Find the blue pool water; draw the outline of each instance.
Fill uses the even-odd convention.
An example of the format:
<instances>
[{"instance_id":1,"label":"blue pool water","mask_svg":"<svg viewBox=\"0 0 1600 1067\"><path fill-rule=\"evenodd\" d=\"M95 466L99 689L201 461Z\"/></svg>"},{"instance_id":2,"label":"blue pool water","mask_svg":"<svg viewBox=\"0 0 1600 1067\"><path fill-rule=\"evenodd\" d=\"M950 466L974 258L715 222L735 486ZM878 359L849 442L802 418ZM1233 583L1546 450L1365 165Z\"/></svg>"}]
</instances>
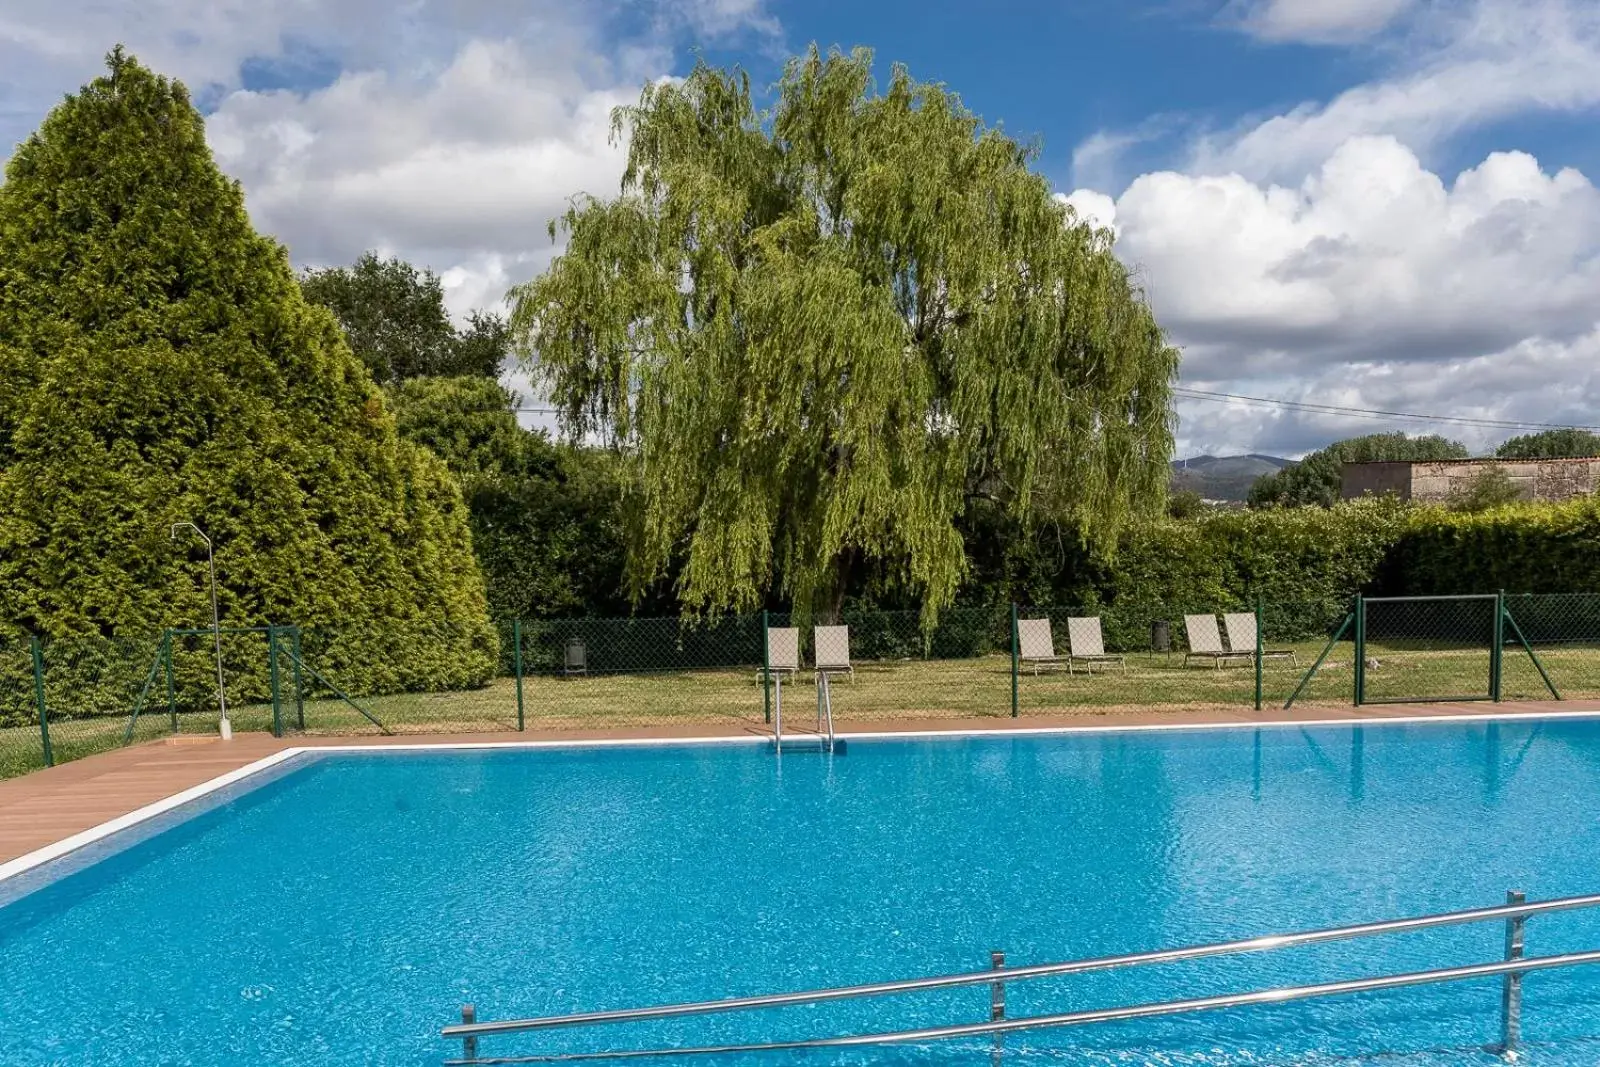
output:
<instances>
[{"instance_id":1,"label":"blue pool water","mask_svg":"<svg viewBox=\"0 0 1600 1067\"><path fill-rule=\"evenodd\" d=\"M1600 723L1528 722L854 742L837 758L734 746L327 756L0 909L0 1064L434 1065L461 1049L436 1035L469 1000L487 1020L981 969L994 948L1020 964L1487 905L1515 886L1535 898L1600 891ZM1496 1062L1481 1048L1497 1035L1498 979L1171 1019L1010 1036L1006 1063L1169 1065L1383 1063L1422 1067ZM1009 1013L1033 1014L1499 958L1503 929L1489 925L1010 986ZM981 987L922 996L483 1041L485 1055L806 1036L984 1019L989 991ZM1600 1062L1600 968L1526 978L1526 1063L1573 1067ZM803 1064L989 1064L987 1041L743 1060ZM1600 948L1600 914L1572 913L1529 920L1529 954Z\"/></svg>"}]
</instances>

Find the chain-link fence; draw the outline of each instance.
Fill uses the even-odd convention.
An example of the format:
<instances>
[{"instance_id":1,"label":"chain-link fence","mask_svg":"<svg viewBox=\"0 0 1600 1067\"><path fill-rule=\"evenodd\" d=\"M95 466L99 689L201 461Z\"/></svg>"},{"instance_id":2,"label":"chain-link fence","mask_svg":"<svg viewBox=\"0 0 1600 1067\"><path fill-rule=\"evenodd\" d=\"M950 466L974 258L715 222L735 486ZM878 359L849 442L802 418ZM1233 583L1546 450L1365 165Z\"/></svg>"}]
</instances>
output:
<instances>
[{"instance_id":1,"label":"chain-link fence","mask_svg":"<svg viewBox=\"0 0 1600 1067\"><path fill-rule=\"evenodd\" d=\"M1600 594L1261 603L1062 605L951 608L928 630L917 613L848 606L833 630L772 612L716 618L569 619L510 622L495 628L418 624L224 629L220 635L222 681L234 730L337 735L627 729L714 725L765 732L781 699L787 728L804 730L816 701L818 668L829 674L833 717L840 724L1022 717L1041 722L1114 713L1201 713L1394 701L1600 697ZM215 734L219 722L218 637L211 630L172 630L142 639L0 639L0 776L167 734Z\"/></svg>"},{"instance_id":2,"label":"chain-link fence","mask_svg":"<svg viewBox=\"0 0 1600 1067\"><path fill-rule=\"evenodd\" d=\"M1501 700L1547 699L1557 693L1568 699L1592 699L1600 697L1600 596L1584 594L1509 594L1504 597L1503 651L1501 662Z\"/></svg>"},{"instance_id":3,"label":"chain-link fence","mask_svg":"<svg viewBox=\"0 0 1600 1067\"><path fill-rule=\"evenodd\" d=\"M1365 651L1359 667L1361 703L1386 703L1489 700L1494 698L1497 672L1495 653L1499 598L1494 595L1452 597L1364 598L1359 603L1358 634Z\"/></svg>"}]
</instances>

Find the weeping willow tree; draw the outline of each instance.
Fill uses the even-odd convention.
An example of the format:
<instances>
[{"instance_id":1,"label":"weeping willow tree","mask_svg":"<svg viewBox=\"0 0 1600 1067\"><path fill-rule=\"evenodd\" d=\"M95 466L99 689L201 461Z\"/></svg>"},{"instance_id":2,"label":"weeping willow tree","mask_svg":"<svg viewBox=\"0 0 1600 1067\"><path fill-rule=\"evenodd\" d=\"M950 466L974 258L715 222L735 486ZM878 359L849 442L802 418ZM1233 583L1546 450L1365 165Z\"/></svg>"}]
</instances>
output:
<instances>
[{"instance_id":1,"label":"weeping willow tree","mask_svg":"<svg viewBox=\"0 0 1600 1067\"><path fill-rule=\"evenodd\" d=\"M637 592L676 569L679 599L690 612L751 609L775 586L802 613L835 614L851 578L870 566L918 596L928 625L954 597L967 566L957 519L974 498L992 498L1017 514L1073 523L1104 545L1131 516L1162 506L1172 443L1169 393L1178 360L1128 273L1111 254L1109 235L1079 222L1029 167L1033 153L970 114L955 96L896 67L885 92L874 91L870 51L821 56L815 48L789 64L770 114L756 111L746 75L700 66L683 82L647 85L638 104L613 113L613 133L629 145L619 197L581 200L550 228L568 244L546 273L513 292L513 330L533 379L549 393L569 434L607 440L629 464L630 577Z\"/></svg>"}]
</instances>

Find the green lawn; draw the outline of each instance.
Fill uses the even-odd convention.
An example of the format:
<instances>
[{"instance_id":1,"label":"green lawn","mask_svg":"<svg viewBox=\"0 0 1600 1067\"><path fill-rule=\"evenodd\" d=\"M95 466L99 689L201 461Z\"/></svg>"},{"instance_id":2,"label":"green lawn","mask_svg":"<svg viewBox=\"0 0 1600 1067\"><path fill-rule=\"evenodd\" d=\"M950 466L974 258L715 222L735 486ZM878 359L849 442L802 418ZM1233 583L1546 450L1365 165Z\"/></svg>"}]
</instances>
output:
<instances>
[{"instance_id":1,"label":"green lawn","mask_svg":"<svg viewBox=\"0 0 1600 1067\"><path fill-rule=\"evenodd\" d=\"M563 677L531 676L523 681L523 710L527 730L699 724L758 725L763 722L762 690L754 668ZM1183 654L1130 654L1126 670L1022 672L1016 687L1020 715L1098 714L1116 710L1172 711L1252 707L1255 669L1248 663L1183 666ZM1010 715L1011 677L1008 654L958 660L909 660L858 664L854 679L839 678L831 688L836 723ZM1486 649L1438 649L1369 645L1368 700L1486 696L1490 655ZM497 732L517 729L517 689L513 679L498 679L484 689L357 698L357 702L397 733ZM52 721L51 736L58 763L121 745L127 728L126 714ZM1541 660L1565 697L1600 697L1600 650L1590 645L1540 650ZM1336 646L1297 702L1297 706L1345 706L1351 702L1353 649L1348 641ZM324 697L304 702L304 732L335 736L379 732L360 712L342 700ZM1299 663L1269 659L1263 669L1264 706L1281 707L1323 647L1320 641L1270 647L1292 649ZM0 728L0 778L43 765L37 726ZM1504 699L1539 699L1548 695L1525 652L1507 649L1503 674ZM815 686L807 675L783 684L786 719L798 728L815 717ZM269 731L273 725L269 704L250 704L230 709L236 731ZM147 740L173 732L166 708L150 708L139 719L133 740ZM215 732L217 712L179 714L178 733ZM286 728L299 729L300 709L289 699L283 709Z\"/></svg>"}]
</instances>

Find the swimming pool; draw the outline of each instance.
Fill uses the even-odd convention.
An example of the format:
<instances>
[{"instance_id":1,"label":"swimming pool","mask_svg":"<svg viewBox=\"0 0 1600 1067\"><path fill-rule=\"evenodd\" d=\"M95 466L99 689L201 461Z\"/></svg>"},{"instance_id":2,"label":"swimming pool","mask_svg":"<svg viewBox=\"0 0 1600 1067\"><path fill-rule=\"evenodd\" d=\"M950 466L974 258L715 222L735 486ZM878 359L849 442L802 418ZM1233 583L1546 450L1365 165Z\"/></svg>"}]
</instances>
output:
<instances>
[{"instance_id":1,"label":"swimming pool","mask_svg":"<svg viewBox=\"0 0 1600 1067\"><path fill-rule=\"evenodd\" d=\"M0 1064L437 1064L462 1048L437 1036L467 1001L487 1020L642 1005L982 969L995 948L1020 965L1489 905L1514 886L1536 899L1600 890L1600 723L1524 721L850 741L848 755L784 754L754 744L327 754L299 759L280 776L0 908ZM1006 1061L1111 1064L1323 1064L1355 1057L1425 1067L1493 1061L1481 1048L1496 1036L1499 983L1494 980L1008 1037ZM1490 925L1011 985L1008 1010L1016 1016L1498 959L1503 928ZM987 987L909 997L483 1040L482 1055L814 1036L986 1019ZM1528 976L1524 1011L1525 1063L1573 1066L1600 1061L1600 968ZM988 1039L802 1055L782 1063L989 1064ZM1600 948L1600 914L1571 912L1528 921L1529 954Z\"/></svg>"}]
</instances>

